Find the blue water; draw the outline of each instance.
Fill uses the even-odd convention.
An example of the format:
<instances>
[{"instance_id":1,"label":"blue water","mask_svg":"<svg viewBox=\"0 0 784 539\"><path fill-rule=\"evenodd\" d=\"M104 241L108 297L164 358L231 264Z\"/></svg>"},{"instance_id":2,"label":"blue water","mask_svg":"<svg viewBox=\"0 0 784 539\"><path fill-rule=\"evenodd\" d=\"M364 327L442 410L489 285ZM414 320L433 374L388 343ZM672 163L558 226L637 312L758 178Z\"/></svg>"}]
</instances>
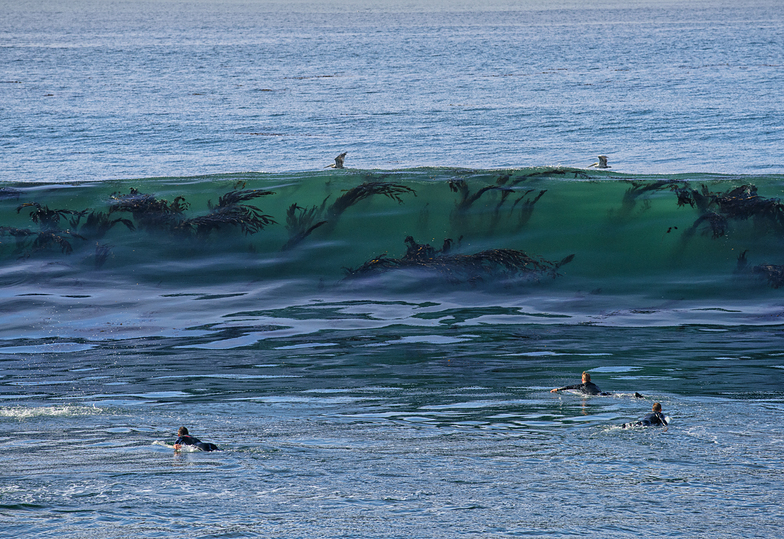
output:
<instances>
[{"instance_id":1,"label":"blue water","mask_svg":"<svg viewBox=\"0 0 784 539\"><path fill-rule=\"evenodd\" d=\"M683 5L679 2L489 2L483 10L468 2L216 2L114 2L31 2L3 1L2 43L3 164L0 181L77 181L251 171L311 170L325 166L339 153L348 151L348 167L390 169L417 166L509 167L550 165L587 166L604 153L616 169L636 173L715 172L781 172L780 131L784 119L779 97L783 59L780 4L770 0L742 4L716 0Z\"/></svg>"},{"instance_id":2,"label":"blue water","mask_svg":"<svg viewBox=\"0 0 784 539\"><path fill-rule=\"evenodd\" d=\"M774 537L781 534L784 347L784 220L780 98L784 49L784 11L777 2L504 2L366 2L66 2L0 1L0 405L0 537L155 537L184 533L196 537ZM217 453L173 452L171 445L179 425L224 449ZM577 382L583 370L610 396L587 397L549 389ZM668 428L619 428L648 413L656 401L672 421ZM346 151L345 170L324 168ZM610 169L590 167L600 154L609 156Z\"/></svg>"}]
</instances>

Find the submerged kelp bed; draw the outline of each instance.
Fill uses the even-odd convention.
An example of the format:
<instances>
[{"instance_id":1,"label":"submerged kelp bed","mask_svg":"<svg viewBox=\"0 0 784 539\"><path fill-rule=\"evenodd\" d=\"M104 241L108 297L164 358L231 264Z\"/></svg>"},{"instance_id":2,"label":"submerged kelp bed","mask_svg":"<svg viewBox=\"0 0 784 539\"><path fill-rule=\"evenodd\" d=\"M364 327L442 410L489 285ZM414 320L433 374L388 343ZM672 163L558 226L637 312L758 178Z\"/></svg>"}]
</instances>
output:
<instances>
[{"instance_id":1,"label":"submerged kelp bed","mask_svg":"<svg viewBox=\"0 0 784 539\"><path fill-rule=\"evenodd\" d=\"M511 273L535 278L517 279L518 284L585 292L648 288L653 295L677 288L680 293L735 295L738 281L749 292L781 286L782 244L784 240L784 208L778 198L782 191L782 178L701 176L652 178L578 169L530 169L487 171L451 169L419 169L400 171L357 171L348 169L296 174L249 174L54 185L45 184L4 186L0 192L0 261L5 281L12 282L18 269L28 278L51 273L54 263L59 273L85 277L97 271L157 282L201 282L206 277L225 283L237 280L316 280L326 285L356 278L422 270L432 274L424 283L463 286L501 282L509 286Z\"/></svg>"}]
</instances>

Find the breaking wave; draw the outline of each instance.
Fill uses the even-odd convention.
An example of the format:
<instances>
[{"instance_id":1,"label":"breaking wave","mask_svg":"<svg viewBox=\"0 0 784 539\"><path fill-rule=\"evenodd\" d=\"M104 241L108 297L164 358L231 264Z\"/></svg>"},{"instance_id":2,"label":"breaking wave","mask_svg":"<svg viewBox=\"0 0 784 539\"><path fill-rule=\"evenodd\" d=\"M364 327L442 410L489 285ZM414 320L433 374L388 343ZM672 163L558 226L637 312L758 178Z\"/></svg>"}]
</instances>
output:
<instances>
[{"instance_id":1,"label":"breaking wave","mask_svg":"<svg viewBox=\"0 0 784 539\"><path fill-rule=\"evenodd\" d=\"M68 184L27 183L0 187L0 283L5 291L2 300L17 318L38 304L101 297L119 313L135 287L156 289L159 298L194 297L201 299L228 298L263 289L286 305L343 300L440 302L458 293L467 305L526 305L525 313L562 317L578 323L600 323L632 317L639 323L671 323L674 312L679 322L779 323L779 288L784 282L784 207L779 201L784 177L695 174L643 176L596 170L557 168L494 170L425 168L393 171L333 170L291 174L247 173L181 178L161 178Z\"/></svg>"}]
</instances>

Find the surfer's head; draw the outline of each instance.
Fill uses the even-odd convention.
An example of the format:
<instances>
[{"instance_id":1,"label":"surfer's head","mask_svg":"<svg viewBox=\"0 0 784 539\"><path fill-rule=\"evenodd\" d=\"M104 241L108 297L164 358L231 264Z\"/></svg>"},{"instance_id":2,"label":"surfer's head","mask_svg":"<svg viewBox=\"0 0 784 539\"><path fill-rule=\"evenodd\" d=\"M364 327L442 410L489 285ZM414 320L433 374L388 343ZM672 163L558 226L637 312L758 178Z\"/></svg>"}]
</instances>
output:
<instances>
[{"instance_id":1,"label":"surfer's head","mask_svg":"<svg viewBox=\"0 0 784 539\"><path fill-rule=\"evenodd\" d=\"M185 436L189 435L188 429L187 428L183 426L178 429L178 436Z\"/></svg>"},{"instance_id":2,"label":"surfer's head","mask_svg":"<svg viewBox=\"0 0 784 539\"><path fill-rule=\"evenodd\" d=\"M589 382L591 381L591 377L589 373L585 371L582 374L582 382L585 383Z\"/></svg>"},{"instance_id":3,"label":"surfer's head","mask_svg":"<svg viewBox=\"0 0 784 539\"><path fill-rule=\"evenodd\" d=\"M657 402L653 404L652 409L653 412L660 412L662 411L662 407L660 403Z\"/></svg>"}]
</instances>

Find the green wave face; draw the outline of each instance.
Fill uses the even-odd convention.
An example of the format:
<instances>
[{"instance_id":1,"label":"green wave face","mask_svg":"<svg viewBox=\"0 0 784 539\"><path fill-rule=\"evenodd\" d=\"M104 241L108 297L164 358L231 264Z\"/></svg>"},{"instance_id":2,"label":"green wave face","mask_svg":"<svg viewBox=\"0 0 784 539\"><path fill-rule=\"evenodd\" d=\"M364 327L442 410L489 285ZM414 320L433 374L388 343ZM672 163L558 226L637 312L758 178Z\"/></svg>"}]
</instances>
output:
<instances>
[{"instance_id":1,"label":"green wave face","mask_svg":"<svg viewBox=\"0 0 784 539\"><path fill-rule=\"evenodd\" d=\"M7 185L0 190L0 280L4 286L35 285L56 279L155 283L172 290L197 286L205 289L240 282L304 284L308 289L338 286L349 291L412 293L425 300L430 294L460 290L503 297L524 294L571 298L586 296L641 297L666 300L753 302L776 294L778 264L783 264L784 212L779 202L784 179L780 176L730 177L694 174L668 177L632 176L602 171L543 169L502 170L419 169L396 171L335 170L293 174L254 173L188 178L160 178L66 185L37 184Z\"/></svg>"}]
</instances>

